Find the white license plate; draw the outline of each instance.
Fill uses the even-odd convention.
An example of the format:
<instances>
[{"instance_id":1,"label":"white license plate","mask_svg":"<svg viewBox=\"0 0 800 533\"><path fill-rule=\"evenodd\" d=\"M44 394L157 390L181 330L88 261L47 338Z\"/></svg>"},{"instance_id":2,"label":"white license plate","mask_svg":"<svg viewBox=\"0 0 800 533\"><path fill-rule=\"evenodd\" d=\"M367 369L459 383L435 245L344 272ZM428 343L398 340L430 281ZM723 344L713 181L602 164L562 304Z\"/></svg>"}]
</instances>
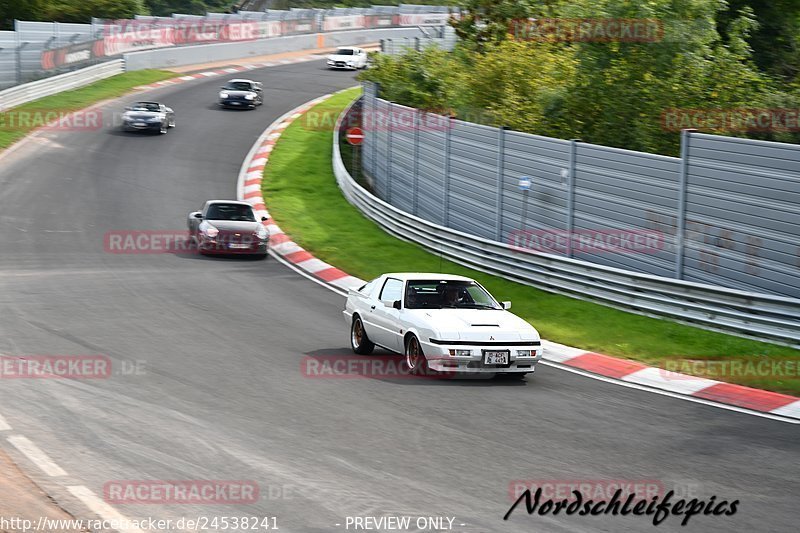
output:
<instances>
[{"instance_id":1,"label":"white license plate","mask_svg":"<svg viewBox=\"0 0 800 533\"><path fill-rule=\"evenodd\" d=\"M249 248L250 245L248 244L231 243L233 244L229 244L229 248L234 249L244 249Z\"/></svg>"},{"instance_id":2,"label":"white license plate","mask_svg":"<svg viewBox=\"0 0 800 533\"><path fill-rule=\"evenodd\" d=\"M508 351L484 351L484 364L508 364L510 355Z\"/></svg>"},{"instance_id":3,"label":"white license plate","mask_svg":"<svg viewBox=\"0 0 800 533\"><path fill-rule=\"evenodd\" d=\"M137 127L143 127L147 125L144 123L134 123L134 126Z\"/></svg>"}]
</instances>

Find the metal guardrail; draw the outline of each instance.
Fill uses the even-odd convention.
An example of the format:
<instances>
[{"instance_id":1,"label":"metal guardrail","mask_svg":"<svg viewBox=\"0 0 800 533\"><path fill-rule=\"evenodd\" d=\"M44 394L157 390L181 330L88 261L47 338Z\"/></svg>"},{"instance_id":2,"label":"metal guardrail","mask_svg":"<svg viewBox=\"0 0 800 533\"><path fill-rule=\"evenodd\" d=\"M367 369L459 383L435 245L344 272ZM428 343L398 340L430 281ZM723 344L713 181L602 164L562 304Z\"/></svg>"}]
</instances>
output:
<instances>
[{"instance_id":1,"label":"metal guardrail","mask_svg":"<svg viewBox=\"0 0 800 533\"><path fill-rule=\"evenodd\" d=\"M348 201L387 232L404 240L415 243L456 263L541 289L592 301L650 316L668 317L702 327L800 347L800 299L754 293L637 273L553 255L520 250L511 245L482 238L435 224L405 212L374 196L355 181L344 166L339 148L341 124L350 107L339 117L333 138L333 169L339 186Z\"/></svg>"},{"instance_id":2,"label":"metal guardrail","mask_svg":"<svg viewBox=\"0 0 800 533\"><path fill-rule=\"evenodd\" d=\"M0 91L0 112L13 107L67 90L75 89L124 72L124 62L121 58L93 66L13 87Z\"/></svg>"}]
</instances>

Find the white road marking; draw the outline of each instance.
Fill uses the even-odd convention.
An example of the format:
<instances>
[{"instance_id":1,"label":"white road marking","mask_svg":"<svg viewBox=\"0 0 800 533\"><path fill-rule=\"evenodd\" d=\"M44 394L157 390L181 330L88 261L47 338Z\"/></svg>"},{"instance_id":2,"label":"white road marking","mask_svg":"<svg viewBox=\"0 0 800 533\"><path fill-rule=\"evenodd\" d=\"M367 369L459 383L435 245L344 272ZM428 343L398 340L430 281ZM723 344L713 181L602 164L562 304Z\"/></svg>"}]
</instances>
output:
<instances>
[{"instance_id":1,"label":"white road marking","mask_svg":"<svg viewBox=\"0 0 800 533\"><path fill-rule=\"evenodd\" d=\"M0 431L7 431L12 429L11 427L4 418L0 414Z\"/></svg>"},{"instance_id":2,"label":"white road marking","mask_svg":"<svg viewBox=\"0 0 800 533\"><path fill-rule=\"evenodd\" d=\"M786 416L796 418L800 418L800 400L799 400L785 406L772 410L771 413L783 416Z\"/></svg>"},{"instance_id":3,"label":"white road marking","mask_svg":"<svg viewBox=\"0 0 800 533\"><path fill-rule=\"evenodd\" d=\"M24 436L14 435L7 439L11 444L46 474L52 477L66 476L67 473L39 448L32 442Z\"/></svg>"},{"instance_id":4,"label":"white road marking","mask_svg":"<svg viewBox=\"0 0 800 533\"><path fill-rule=\"evenodd\" d=\"M68 486L67 488L71 494L81 501L86 507L102 519L109 522L113 522L122 525L129 524L132 522L108 504L102 500L88 488L84 486ZM117 531L128 533L144 533L142 530L130 527L126 528L119 527Z\"/></svg>"},{"instance_id":5,"label":"white road marking","mask_svg":"<svg viewBox=\"0 0 800 533\"><path fill-rule=\"evenodd\" d=\"M692 395L706 388L719 384L719 381L672 372L666 370L653 367L649 367L621 377L623 381L640 384L660 389Z\"/></svg>"},{"instance_id":6,"label":"white road marking","mask_svg":"<svg viewBox=\"0 0 800 533\"><path fill-rule=\"evenodd\" d=\"M795 424L800 424L800 420L790 419L773 414L755 411L739 407L716 402L665 390L657 389L604 376L599 375L543 359L539 364L552 367L593 379L626 387L692 402L736 412L773 420Z\"/></svg>"}]
</instances>

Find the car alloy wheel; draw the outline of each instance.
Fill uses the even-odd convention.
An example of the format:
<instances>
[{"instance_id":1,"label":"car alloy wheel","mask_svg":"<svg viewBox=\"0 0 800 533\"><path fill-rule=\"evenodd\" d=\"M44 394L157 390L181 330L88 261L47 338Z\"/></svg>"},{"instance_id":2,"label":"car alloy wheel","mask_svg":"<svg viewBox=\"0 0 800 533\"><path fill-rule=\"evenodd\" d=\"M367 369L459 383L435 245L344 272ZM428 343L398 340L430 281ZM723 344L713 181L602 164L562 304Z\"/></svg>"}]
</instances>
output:
<instances>
[{"instance_id":1,"label":"car alloy wheel","mask_svg":"<svg viewBox=\"0 0 800 533\"><path fill-rule=\"evenodd\" d=\"M427 371L427 360L421 349L418 339L412 335L407 340L405 346L405 361L409 371L412 374L418 375L423 374Z\"/></svg>"},{"instance_id":2,"label":"car alloy wheel","mask_svg":"<svg viewBox=\"0 0 800 533\"><path fill-rule=\"evenodd\" d=\"M351 348L356 354L366 355L371 354L375 346L368 338L360 317L355 316L352 323L351 330Z\"/></svg>"}]
</instances>

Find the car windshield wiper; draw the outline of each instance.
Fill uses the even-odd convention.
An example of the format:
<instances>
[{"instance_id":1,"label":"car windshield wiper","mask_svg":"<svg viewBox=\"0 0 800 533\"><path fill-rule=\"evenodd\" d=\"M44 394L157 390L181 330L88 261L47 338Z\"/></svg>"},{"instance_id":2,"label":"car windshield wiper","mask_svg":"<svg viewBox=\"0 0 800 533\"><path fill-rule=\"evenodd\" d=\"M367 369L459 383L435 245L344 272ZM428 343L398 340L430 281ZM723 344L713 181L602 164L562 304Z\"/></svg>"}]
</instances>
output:
<instances>
[{"instance_id":1,"label":"car windshield wiper","mask_svg":"<svg viewBox=\"0 0 800 533\"><path fill-rule=\"evenodd\" d=\"M470 304L460 304L460 307L470 308L483 309L493 309L491 310L498 309L493 306L487 304L483 304L474 303Z\"/></svg>"}]
</instances>

